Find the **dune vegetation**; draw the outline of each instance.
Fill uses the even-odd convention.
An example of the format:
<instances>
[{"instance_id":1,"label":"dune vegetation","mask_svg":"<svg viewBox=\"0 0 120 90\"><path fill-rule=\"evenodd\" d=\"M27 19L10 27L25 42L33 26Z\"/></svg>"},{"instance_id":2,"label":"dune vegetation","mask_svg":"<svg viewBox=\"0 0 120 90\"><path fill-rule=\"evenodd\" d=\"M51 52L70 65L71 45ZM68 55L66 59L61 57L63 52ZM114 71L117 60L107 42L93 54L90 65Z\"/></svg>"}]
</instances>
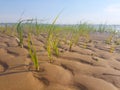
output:
<instances>
[{"instance_id":1,"label":"dune vegetation","mask_svg":"<svg viewBox=\"0 0 120 90\"><path fill-rule=\"evenodd\" d=\"M119 39L115 37L118 36L119 33L117 32L116 34L116 30L112 28L108 27L105 26L107 25L100 25L97 27L93 26L92 24L82 23L75 25L61 25L55 24L58 18L59 17L56 17L51 24L48 24L38 23L38 20L36 19L32 19L22 20L17 23L18 24L9 25L8 27L7 23L5 26L0 26L0 32L3 33L4 33L13 37L16 38L17 43L18 41L18 46L21 46L19 47L24 48L24 38L28 37L28 48L29 54L34 65L37 71L39 71L39 61L37 57L37 54L36 49L34 46L34 41L32 41L31 36L37 36L38 40L40 35L44 35L46 38L44 45L48 54L49 61L52 63L54 60L53 56L57 57L59 58L60 53L61 55L60 48L61 47L63 43L64 45L68 45L68 51L72 52L72 47L75 46L79 45L79 42L82 41L82 48L87 49L87 44L92 42L91 38L90 37L91 33L109 33L109 34L105 41L103 41L104 43L109 45L110 47L109 52L113 53L115 50L115 45L119 45L120 44L120 40L117 40Z\"/></svg>"},{"instance_id":2,"label":"dune vegetation","mask_svg":"<svg viewBox=\"0 0 120 90\"><path fill-rule=\"evenodd\" d=\"M14 90L16 90L16 86L12 86L16 82L20 84L19 90L21 90L21 86L23 90L33 90L37 89L44 90L117 90L120 86L120 82L119 84L117 80L120 73L119 71L120 67L120 60L119 56L120 52L120 34L113 26L103 24L99 25L95 25L85 22L73 25L64 25L56 24L59 16L58 16L49 24L43 23L36 19L31 19L21 20L17 23L11 24L5 24L0 26L0 42L1 40L0 47L0 77L0 83L1 87L6 88L0 90L6 90L7 87L4 87L6 84ZM8 80L10 81L8 84ZM27 79L27 84L26 82Z\"/></svg>"}]
</instances>

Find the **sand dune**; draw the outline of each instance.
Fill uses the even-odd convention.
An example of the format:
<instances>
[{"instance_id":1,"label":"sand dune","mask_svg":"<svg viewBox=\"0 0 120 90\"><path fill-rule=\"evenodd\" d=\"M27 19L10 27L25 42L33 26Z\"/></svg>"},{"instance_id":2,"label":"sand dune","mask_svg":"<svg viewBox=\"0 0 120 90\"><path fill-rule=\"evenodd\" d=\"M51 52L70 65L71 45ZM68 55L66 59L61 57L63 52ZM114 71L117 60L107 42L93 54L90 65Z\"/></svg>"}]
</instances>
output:
<instances>
[{"instance_id":1,"label":"sand dune","mask_svg":"<svg viewBox=\"0 0 120 90\"><path fill-rule=\"evenodd\" d=\"M53 63L49 63L49 59L48 59L44 44L45 43L45 39L44 35L41 35L38 40L38 38L34 37L34 42L35 46L37 49L37 53L39 60L40 67L40 71L36 72L29 56L29 54L27 48L27 41L25 38L25 43L24 48L20 48L17 43L15 38L4 34L0 34L0 90L120 90L120 59L119 54L120 54L119 50L119 46L120 45L116 46L116 50L112 53L109 52L110 46L104 43L105 35L101 36L99 34L97 35L92 35L91 40L92 38L92 42L88 44L86 49L82 47L82 42L79 42L78 45L73 47L71 52L67 50L69 49L68 45L64 44L61 46L59 48L61 52L59 57L58 58L54 56L53 58L54 62Z\"/></svg>"}]
</instances>

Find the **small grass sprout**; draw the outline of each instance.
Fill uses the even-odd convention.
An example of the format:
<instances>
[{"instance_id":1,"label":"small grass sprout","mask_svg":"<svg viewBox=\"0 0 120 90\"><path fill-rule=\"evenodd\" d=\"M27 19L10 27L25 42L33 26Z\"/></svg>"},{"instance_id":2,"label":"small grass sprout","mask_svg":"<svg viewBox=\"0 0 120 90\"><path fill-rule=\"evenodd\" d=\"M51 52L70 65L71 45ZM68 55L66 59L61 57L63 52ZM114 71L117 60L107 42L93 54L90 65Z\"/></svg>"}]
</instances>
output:
<instances>
[{"instance_id":1,"label":"small grass sprout","mask_svg":"<svg viewBox=\"0 0 120 90\"><path fill-rule=\"evenodd\" d=\"M74 41L70 40L69 45L69 51L72 51L73 42Z\"/></svg>"},{"instance_id":2,"label":"small grass sprout","mask_svg":"<svg viewBox=\"0 0 120 90\"><path fill-rule=\"evenodd\" d=\"M115 50L115 46L113 45L111 45L110 49L110 53L113 53Z\"/></svg>"},{"instance_id":3,"label":"small grass sprout","mask_svg":"<svg viewBox=\"0 0 120 90\"><path fill-rule=\"evenodd\" d=\"M105 43L107 44L111 44L112 43L113 35L111 35L106 39Z\"/></svg>"},{"instance_id":4,"label":"small grass sprout","mask_svg":"<svg viewBox=\"0 0 120 90\"><path fill-rule=\"evenodd\" d=\"M72 47L74 44L74 32L71 32L71 37L69 43L69 51L72 51Z\"/></svg>"}]
</instances>

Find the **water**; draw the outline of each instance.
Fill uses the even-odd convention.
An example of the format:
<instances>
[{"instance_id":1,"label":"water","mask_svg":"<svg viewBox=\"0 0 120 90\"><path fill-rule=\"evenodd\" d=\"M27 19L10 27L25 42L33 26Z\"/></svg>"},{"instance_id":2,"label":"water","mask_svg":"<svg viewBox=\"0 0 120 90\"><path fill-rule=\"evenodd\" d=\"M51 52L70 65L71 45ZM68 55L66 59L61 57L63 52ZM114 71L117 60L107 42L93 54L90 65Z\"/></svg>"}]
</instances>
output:
<instances>
[{"instance_id":1,"label":"water","mask_svg":"<svg viewBox=\"0 0 120 90\"><path fill-rule=\"evenodd\" d=\"M100 27L98 26L102 26L105 27L109 29L116 30L114 31L120 32L120 25L110 25L98 24L93 24L95 25L91 25L96 28L96 29ZM8 26L12 26L18 24L16 23L0 23L0 28L1 26L4 27L7 25ZM65 25L59 25L62 26L67 26ZM67 25L70 26L72 25Z\"/></svg>"}]
</instances>

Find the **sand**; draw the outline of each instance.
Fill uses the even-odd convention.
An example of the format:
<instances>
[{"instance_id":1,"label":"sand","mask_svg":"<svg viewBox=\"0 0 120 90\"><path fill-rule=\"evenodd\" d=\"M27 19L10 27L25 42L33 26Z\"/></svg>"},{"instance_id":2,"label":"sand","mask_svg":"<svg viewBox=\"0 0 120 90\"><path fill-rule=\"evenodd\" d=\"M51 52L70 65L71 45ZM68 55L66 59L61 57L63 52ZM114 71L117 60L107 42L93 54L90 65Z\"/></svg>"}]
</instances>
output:
<instances>
[{"instance_id":1,"label":"sand","mask_svg":"<svg viewBox=\"0 0 120 90\"><path fill-rule=\"evenodd\" d=\"M58 57L53 56L53 63L49 63L49 58L47 57L47 53L45 47L45 39L44 35L38 36L40 37L34 36L34 44L37 49L37 53L39 61L40 67L40 71L35 71L35 69L31 61L27 48L27 38L24 39L24 48L20 48L15 38L16 37L5 35L7 34L0 33L0 90L120 90L120 55L119 57L120 51L120 46L118 45L116 46L116 50L112 53L109 52L110 49L110 45L105 44L105 40L107 36L103 34L92 34L91 37L92 42L88 43L87 48L83 48L83 43L84 42L80 41L77 46L73 46L71 51L72 52L68 51L69 46L64 43L59 47L60 51L60 56Z\"/></svg>"}]
</instances>

